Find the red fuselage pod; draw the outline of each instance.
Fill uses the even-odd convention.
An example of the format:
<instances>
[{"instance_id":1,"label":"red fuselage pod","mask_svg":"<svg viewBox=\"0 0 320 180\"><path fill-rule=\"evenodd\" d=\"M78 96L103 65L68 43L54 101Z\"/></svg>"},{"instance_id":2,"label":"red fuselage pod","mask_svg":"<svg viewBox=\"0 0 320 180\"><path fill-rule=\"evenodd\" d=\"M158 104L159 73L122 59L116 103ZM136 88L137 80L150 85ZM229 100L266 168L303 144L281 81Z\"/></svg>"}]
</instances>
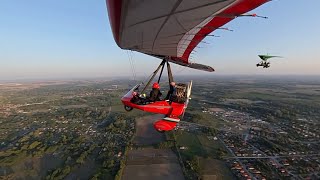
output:
<instances>
[{"instance_id":1,"label":"red fuselage pod","mask_svg":"<svg viewBox=\"0 0 320 180\"><path fill-rule=\"evenodd\" d=\"M154 127L157 131L161 132L170 131L174 129L179 121L180 121L180 119L174 116L169 116L171 117L164 117L163 119L159 120L154 123Z\"/></svg>"},{"instance_id":2,"label":"red fuselage pod","mask_svg":"<svg viewBox=\"0 0 320 180\"><path fill-rule=\"evenodd\" d=\"M173 130L176 126L177 122L173 122L164 120L159 120L154 123L154 128L158 131L160 132L169 131Z\"/></svg>"},{"instance_id":3,"label":"red fuselage pod","mask_svg":"<svg viewBox=\"0 0 320 180\"><path fill-rule=\"evenodd\" d=\"M170 102L164 100L151 103L147 104L136 104L130 101L133 97L132 92L133 94L134 90L135 89L139 86L137 84L135 87L131 89L128 93L121 98L122 103L127 107L131 107L132 108L137 109L148 112L159 114L163 114L167 116L173 117L177 117L183 114L184 111L186 107L186 104L182 103L174 103L176 102L168 103Z\"/></svg>"},{"instance_id":4,"label":"red fuselage pod","mask_svg":"<svg viewBox=\"0 0 320 180\"><path fill-rule=\"evenodd\" d=\"M173 116L177 117L183 114L184 110L185 110L186 106L185 104L177 103L172 102L171 104L168 102L164 100L162 101L158 101L151 103L143 105L139 105L134 103L132 103L130 98L122 98L121 100L124 105L130 107L144 111L158 114L163 114L169 116Z\"/></svg>"}]
</instances>

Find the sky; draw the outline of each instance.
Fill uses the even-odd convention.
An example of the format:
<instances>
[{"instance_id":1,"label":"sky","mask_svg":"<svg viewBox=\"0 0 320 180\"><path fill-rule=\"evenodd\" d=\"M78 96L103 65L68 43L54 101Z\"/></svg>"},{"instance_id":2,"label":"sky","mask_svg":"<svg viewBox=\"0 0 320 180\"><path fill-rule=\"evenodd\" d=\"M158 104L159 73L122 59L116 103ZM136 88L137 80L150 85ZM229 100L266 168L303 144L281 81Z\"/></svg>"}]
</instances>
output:
<instances>
[{"instance_id":1,"label":"sky","mask_svg":"<svg viewBox=\"0 0 320 180\"><path fill-rule=\"evenodd\" d=\"M129 57L133 59L136 74L145 77L149 76L158 65L161 60L136 52L130 52L120 49L114 41L109 22L106 7L105 0L27 0L0 0L0 80L55 78L108 77L115 76L132 76L132 72ZM215 68L217 72L211 73L203 72L179 66L173 65L173 75L201 75L212 76L225 74L230 75L242 74L251 75L288 75L292 74L303 75L320 75L320 34L320 15L318 10L320 6L320 0L274 0L252 11L256 14L269 17L267 19L242 17L234 20L224 26L234 30L233 32L223 31L217 31L213 34L222 36L218 38L209 37L204 40L210 44L201 44L201 46L193 56L193 62L209 65ZM271 68L266 69L256 68L255 64L259 61L258 54L268 54L273 55L280 55L285 58L272 60Z\"/></svg>"}]
</instances>

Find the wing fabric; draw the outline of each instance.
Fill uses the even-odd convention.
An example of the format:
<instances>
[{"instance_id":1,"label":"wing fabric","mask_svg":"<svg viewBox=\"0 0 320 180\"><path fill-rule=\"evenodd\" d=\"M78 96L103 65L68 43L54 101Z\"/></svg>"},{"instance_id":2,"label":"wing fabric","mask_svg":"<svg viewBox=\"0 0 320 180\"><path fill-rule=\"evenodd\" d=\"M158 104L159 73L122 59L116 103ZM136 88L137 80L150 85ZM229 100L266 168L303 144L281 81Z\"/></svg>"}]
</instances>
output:
<instances>
[{"instance_id":1,"label":"wing fabric","mask_svg":"<svg viewBox=\"0 0 320 180\"><path fill-rule=\"evenodd\" d=\"M277 56L263 55L258 55L261 59L265 61L271 58L278 57L279 58L283 58L281 56Z\"/></svg>"},{"instance_id":2,"label":"wing fabric","mask_svg":"<svg viewBox=\"0 0 320 180\"><path fill-rule=\"evenodd\" d=\"M173 62L178 64L208 71L213 71L213 69L204 68L203 66L191 65L189 58L190 54L194 49L208 34L224 25L238 16L258 7L269 0L106 0L109 15L109 19L112 27L114 38L119 47L123 49L127 49L136 51L161 58L166 58Z\"/></svg>"}]
</instances>

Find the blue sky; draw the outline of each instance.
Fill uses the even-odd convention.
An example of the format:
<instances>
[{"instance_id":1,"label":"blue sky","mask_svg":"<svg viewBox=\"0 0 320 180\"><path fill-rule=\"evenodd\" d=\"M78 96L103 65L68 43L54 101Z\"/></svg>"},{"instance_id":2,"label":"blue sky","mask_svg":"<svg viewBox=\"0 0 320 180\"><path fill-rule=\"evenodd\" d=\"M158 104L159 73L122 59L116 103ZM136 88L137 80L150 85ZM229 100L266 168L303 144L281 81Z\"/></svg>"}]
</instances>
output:
<instances>
[{"instance_id":1,"label":"blue sky","mask_svg":"<svg viewBox=\"0 0 320 180\"><path fill-rule=\"evenodd\" d=\"M132 75L127 51L119 49L113 39L109 23L104 0L57 0L53 1L33 0L1 0L0 8L0 80L12 79L78 77L94 77ZM234 30L234 32L220 31L214 32L221 38L214 38L210 37L205 40L209 45L203 43L194 56L193 61L213 66L218 72L213 73L206 73L181 67L174 66L174 73L179 75L188 74L204 74L212 76L218 74L320 74L320 50L320 25L318 9L320 5L320 0L303 1L299 0L274 0L253 11L258 14L269 17L269 19L251 18L238 18L225 26ZM136 52L132 54L137 73L144 76L149 75L158 64L160 60ZM254 66L259 60L257 55L267 53L285 56L283 59L275 59L269 69L258 69Z\"/></svg>"}]
</instances>

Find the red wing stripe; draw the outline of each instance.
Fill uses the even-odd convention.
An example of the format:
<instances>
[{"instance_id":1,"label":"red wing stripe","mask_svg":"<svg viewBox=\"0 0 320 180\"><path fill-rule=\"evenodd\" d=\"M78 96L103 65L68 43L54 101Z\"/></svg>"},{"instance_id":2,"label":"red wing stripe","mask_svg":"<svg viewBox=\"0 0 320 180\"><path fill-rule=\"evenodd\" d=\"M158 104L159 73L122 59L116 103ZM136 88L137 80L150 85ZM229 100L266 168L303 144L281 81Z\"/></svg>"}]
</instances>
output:
<instances>
[{"instance_id":1,"label":"red wing stripe","mask_svg":"<svg viewBox=\"0 0 320 180\"><path fill-rule=\"evenodd\" d=\"M112 29L114 38L115 40L119 47L120 41L120 33L119 35L120 29L120 24L121 14L122 4L122 0L106 0L107 8L108 10L109 20L111 24Z\"/></svg>"},{"instance_id":2,"label":"red wing stripe","mask_svg":"<svg viewBox=\"0 0 320 180\"><path fill-rule=\"evenodd\" d=\"M240 15L247 12L252 10L265 3L269 1L270 0L243 0L226 9L219 14L224 15L224 17L222 17L216 16L199 31L198 31L197 35L195 35L190 43L184 52L183 56L182 57L183 60L188 60L191 52L205 37L203 34L208 34L232 20L235 16ZM215 29L209 27L211 27L218 27ZM230 14L230 17L225 16Z\"/></svg>"}]
</instances>

